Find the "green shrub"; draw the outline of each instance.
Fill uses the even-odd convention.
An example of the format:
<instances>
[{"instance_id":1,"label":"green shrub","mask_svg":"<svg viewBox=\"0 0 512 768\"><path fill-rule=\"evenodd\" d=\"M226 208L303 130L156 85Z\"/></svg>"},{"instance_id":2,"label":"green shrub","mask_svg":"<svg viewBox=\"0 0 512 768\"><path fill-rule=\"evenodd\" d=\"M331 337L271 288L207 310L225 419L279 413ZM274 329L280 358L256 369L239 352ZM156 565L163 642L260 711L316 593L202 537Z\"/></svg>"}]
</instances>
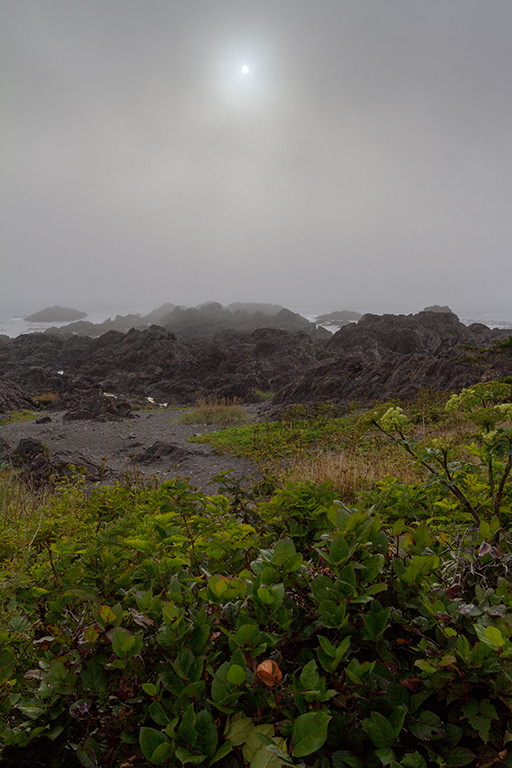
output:
<instances>
[{"instance_id":1,"label":"green shrub","mask_svg":"<svg viewBox=\"0 0 512 768\"><path fill-rule=\"evenodd\" d=\"M260 527L240 523L225 496L205 496L181 481L173 481L154 491L126 487L100 490L93 495L89 511L98 531L87 543L52 542L24 573L2 573L0 588L0 741L3 764L22 766L216 765L222 768L292 765L424 768L428 765L452 766L497 764L507 749L509 710L512 693L512 591L507 578L511 561L509 535L503 534L499 552L487 544L491 528L433 536L426 523L409 526L400 519L388 533L376 516L337 504L328 488L291 488L262 509ZM310 535L295 530L297 521Z\"/></svg>"}]
</instances>

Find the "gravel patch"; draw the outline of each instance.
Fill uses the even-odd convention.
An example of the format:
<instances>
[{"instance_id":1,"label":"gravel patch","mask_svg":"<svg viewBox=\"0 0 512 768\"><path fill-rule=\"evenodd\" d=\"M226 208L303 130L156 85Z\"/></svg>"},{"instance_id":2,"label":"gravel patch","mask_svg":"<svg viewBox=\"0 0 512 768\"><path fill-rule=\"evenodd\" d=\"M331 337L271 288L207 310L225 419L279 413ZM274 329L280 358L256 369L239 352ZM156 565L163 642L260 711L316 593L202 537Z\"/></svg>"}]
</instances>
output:
<instances>
[{"instance_id":1,"label":"gravel patch","mask_svg":"<svg viewBox=\"0 0 512 768\"><path fill-rule=\"evenodd\" d=\"M172 479L176 477L189 478L192 484L208 494L215 494L219 484L210 484L211 478L221 472L232 469L236 478L246 477L256 483L260 477L257 467L250 462L224 453L220 454L204 443L189 443L188 438L195 435L218 431L219 425L189 425L177 423L182 412L172 409L162 410L136 413L134 417L112 422L86 421L63 421L63 412L51 412L51 422L37 424L33 421L22 422L0 425L0 435L14 450L20 439L30 437L41 442L49 448L52 454L61 451L79 452L96 464L104 467L104 482L112 483L122 475L140 473L146 477L155 476L161 481ZM249 411L256 415L254 409L249 407Z\"/></svg>"}]
</instances>

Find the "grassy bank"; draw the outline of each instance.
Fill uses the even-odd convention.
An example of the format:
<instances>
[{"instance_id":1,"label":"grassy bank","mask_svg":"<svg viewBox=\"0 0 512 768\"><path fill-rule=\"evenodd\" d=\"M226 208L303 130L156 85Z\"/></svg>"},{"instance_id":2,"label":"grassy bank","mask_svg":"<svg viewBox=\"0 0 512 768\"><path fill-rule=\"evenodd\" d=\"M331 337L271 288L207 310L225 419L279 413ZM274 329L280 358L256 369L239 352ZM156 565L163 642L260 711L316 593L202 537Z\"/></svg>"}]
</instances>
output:
<instances>
[{"instance_id":1,"label":"grassy bank","mask_svg":"<svg viewBox=\"0 0 512 768\"><path fill-rule=\"evenodd\" d=\"M224 493L208 497L179 479L151 489L129 481L87 493L81 481L62 485L51 495L28 490L7 469L0 477L1 518L0 585L0 764L22 766L217 766L221 768L346 768L399 768L511 766L510 713L512 706L512 524L510 393L490 384L452 401L447 412L417 414L393 406L345 417L294 419L270 425L247 425L215 435L255 459L290 462L273 494L264 496L226 478ZM337 455L366 461L366 477L358 464L352 503L345 503L332 482L320 483L305 476L307 463ZM385 467L404 473L382 475ZM382 467L370 478L369 466ZM254 442L264 428L267 439Z\"/></svg>"}]
</instances>

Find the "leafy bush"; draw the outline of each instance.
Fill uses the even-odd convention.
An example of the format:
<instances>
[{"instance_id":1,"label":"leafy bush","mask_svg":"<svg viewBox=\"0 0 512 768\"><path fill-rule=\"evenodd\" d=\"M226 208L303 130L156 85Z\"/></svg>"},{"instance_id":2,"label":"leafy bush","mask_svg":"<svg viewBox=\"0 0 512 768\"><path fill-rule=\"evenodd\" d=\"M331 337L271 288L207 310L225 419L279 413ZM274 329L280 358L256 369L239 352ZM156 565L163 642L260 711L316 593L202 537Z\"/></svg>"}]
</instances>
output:
<instances>
[{"instance_id":1,"label":"leafy bush","mask_svg":"<svg viewBox=\"0 0 512 768\"><path fill-rule=\"evenodd\" d=\"M508 535L503 531L499 552L487 544L491 526L433 536L426 523L411 526L399 519L388 532L370 511L358 511L336 503L329 488L293 487L259 508L262 523L242 524L225 496L205 496L181 481L173 481L154 491L114 487L94 493L88 512L97 529L88 542L54 541L23 571L2 573L0 589L0 740L3 764L21 766L215 765L221 768L298 766L424 768L428 766L507 765L508 722L512 699L512 588L507 579L511 559Z\"/></svg>"},{"instance_id":2,"label":"leafy bush","mask_svg":"<svg viewBox=\"0 0 512 768\"><path fill-rule=\"evenodd\" d=\"M468 459L461 455L454 441L446 438L436 438L422 442L412 437L409 418L399 406L384 405L367 413L360 419L359 426L363 429L374 426L405 450L414 460L417 466L426 471L431 479L427 485L434 487L436 493L444 491L446 499L435 502L446 510L463 510L479 525L483 519L495 516L499 526L504 524L512 511L509 478L512 471L512 428L506 425L512 421L511 385L496 380L477 384L463 390L459 395L453 395L447 402L445 408L449 412L462 414L477 427L473 442L467 449L473 458Z\"/></svg>"}]
</instances>

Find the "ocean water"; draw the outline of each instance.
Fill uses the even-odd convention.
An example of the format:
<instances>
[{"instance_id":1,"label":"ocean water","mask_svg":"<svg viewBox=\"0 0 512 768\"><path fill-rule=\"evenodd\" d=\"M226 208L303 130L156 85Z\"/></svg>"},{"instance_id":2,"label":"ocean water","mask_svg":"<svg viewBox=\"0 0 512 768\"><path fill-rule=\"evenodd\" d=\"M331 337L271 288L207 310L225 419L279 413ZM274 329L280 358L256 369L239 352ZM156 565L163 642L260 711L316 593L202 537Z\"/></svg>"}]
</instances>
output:
<instances>
[{"instance_id":1,"label":"ocean water","mask_svg":"<svg viewBox=\"0 0 512 768\"><path fill-rule=\"evenodd\" d=\"M25 333L41 332L50 327L61 327L68 324L68 322L41 323L29 322L24 317L29 316L40 309L30 309L26 310L14 307L15 308L0 309L0 335L6 335L12 338ZM81 311L87 312L87 317L83 320L95 323L101 323L110 318L114 318L119 315L137 314L143 316L152 311L156 307L145 307L135 308L127 306L118 306L120 307L97 308L88 309L79 307Z\"/></svg>"},{"instance_id":2,"label":"ocean water","mask_svg":"<svg viewBox=\"0 0 512 768\"><path fill-rule=\"evenodd\" d=\"M32 308L9 307L4 309L0 308L0 335L6 335L12 338L25 333L41 332L52 326L60 327L68 323L39 323L29 322L24 319L27 315L37 311ZM492 328L512 329L512 308L507 311L496 312L476 311L461 311L457 313L461 321L467 325L476 322L487 325ZM110 318L114 318L118 315L136 314L144 316L156 308L152 306L134 308L130 306L118 306L103 308L80 308L89 313L85 320L95 323L100 323ZM301 305L289 305L289 309L300 314L313 322L317 316L331 312L342 307ZM336 327L325 326L336 332ZM376 315L382 312L375 312Z\"/></svg>"}]
</instances>

